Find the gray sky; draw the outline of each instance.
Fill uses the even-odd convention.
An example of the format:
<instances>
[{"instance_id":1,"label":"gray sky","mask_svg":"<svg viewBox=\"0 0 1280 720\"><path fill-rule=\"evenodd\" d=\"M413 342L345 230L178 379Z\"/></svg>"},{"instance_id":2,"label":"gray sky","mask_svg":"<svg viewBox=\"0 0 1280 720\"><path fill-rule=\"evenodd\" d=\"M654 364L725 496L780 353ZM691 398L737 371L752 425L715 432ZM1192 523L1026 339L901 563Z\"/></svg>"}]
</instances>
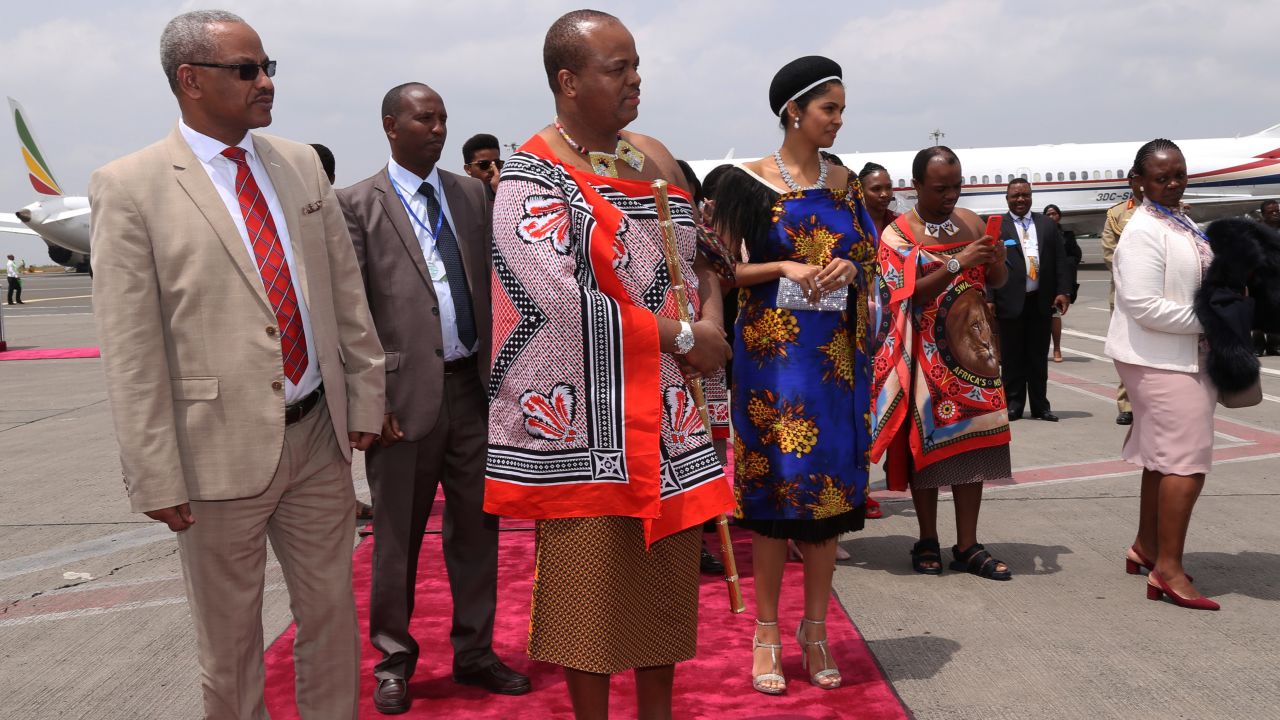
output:
<instances>
[{"instance_id":1,"label":"gray sky","mask_svg":"<svg viewBox=\"0 0 1280 720\"><path fill-rule=\"evenodd\" d=\"M781 134L767 107L767 86L776 68L803 54L826 54L843 65L849 105L836 151L910 150L932 143L928 133L940 127L953 147L1227 136L1251 133L1280 122L1273 71L1280 65L1280 3L1263 0L1079 0L1068 2L1001 0L912 0L865 2L647 0L593 4L620 17L636 37L643 80L639 120L631 128L657 137L686 159L763 155L775 149ZM222 3L257 28L268 54L279 61L274 121L268 132L305 142L324 142L336 153L340 187L375 173L389 154L377 112L382 93L399 82L422 80L441 92L450 116L449 140L440 166L460 172L462 142L475 132L492 132L504 143L521 142L551 119L553 107L541 63L541 39L552 20L580 4L553 0L316 0L308 2L231 2ZM208 5L137 0L65 0L6 11L0 27L0 91L22 102L44 153L65 193L83 194L92 169L163 137L178 115L159 67L158 36L166 20L180 12ZM0 128L0 208L10 212L33 200L11 122ZM0 255L10 252L44 262L43 244L0 233Z\"/></svg>"}]
</instances>

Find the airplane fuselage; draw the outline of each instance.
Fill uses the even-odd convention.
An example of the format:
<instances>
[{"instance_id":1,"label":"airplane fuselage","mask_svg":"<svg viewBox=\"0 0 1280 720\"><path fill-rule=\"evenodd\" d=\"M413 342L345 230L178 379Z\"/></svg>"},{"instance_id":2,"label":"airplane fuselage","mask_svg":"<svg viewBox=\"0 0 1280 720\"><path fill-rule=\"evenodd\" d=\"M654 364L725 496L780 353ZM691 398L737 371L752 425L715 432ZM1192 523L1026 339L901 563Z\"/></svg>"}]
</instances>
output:
<instances>
[{"instance_id":1,"label":"airplane fuselage","mask_svg":"<svg viewBox=\"0 0 1280 720\"><path fill-rule=\"evenodd\" d=\"M1131 194L1126 175L1142 142L1040 145L990 148L954 148L962 166L965 184L958 204L983 215L1006 212L1005 194L1007 182L1025 176L1033 185L1035 211L1051 203L1060 206L1064 226L1080 233L1100 233L1106 209L1129 198ZM1176 141L1188 162L1189 179L1184 201L1191 205L1193 217L1201 222L1256 210L1263 198L1280 196L1280 132L1275 128L1244 137ZM897 211L905 212L915 205L916 194L911 184L911 164L917 151L839 153L840 160L856 174L868 161L883 165L893 179ZM719 164L743 162L739 160L699 161L691 165L700 176Z\"/></svg>"}]
</instances>

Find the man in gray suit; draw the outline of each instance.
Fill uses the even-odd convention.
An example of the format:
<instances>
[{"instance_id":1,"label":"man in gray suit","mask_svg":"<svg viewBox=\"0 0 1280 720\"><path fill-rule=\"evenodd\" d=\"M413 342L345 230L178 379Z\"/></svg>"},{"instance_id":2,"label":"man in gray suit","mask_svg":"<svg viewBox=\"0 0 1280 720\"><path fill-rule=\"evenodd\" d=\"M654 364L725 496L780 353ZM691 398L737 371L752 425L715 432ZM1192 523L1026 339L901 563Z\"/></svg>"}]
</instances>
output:
<instances>
[{"instance_id":1,"label":"man in gray suit","mask_svg":"<svg viewBox=\"0 0 1280 720\"><path fill-rule=\"evenodd\" d=\"M378 334L386 349L387 402L382 441L367 454L367 473L375 506L373 572L370 624L371 643L383 654L375 669L375 707L385 714L405 713L411 705L406 683L414 672L420 649L409 632L420 546L437 487L443 485L447 505L444 514L444 555L453 597L453 675L457 682L482 686L495 693L519 695L530 691L529 679L505 666L492 650L497 574L497 520L483 512L484 473L487 437L487 388L490 353L490 269L491 207L482 182L435 168L446 138L446 111L441 97L425 84L410 83L390 89L382 102L383 127L392 149L388 165L369 178L337 192L356 251Z\"/></svg>"}]
</instances>

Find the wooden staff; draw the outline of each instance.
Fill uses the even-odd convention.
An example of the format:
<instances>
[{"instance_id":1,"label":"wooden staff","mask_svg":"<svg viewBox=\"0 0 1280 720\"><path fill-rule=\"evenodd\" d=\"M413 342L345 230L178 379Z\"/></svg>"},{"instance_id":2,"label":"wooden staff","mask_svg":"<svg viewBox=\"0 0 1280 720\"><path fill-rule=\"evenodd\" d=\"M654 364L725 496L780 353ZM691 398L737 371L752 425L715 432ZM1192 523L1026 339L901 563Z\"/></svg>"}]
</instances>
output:
<instances>
[{"instance_id":1,"label":"wooden staff","mask_svg":"<svg viewBox=\"0 0 1280 720\"><path fill-rule=\"evenodd\" d=\"M658 179L651 183L655 198L662 234L664 254L681 321L692 323L687 292L679 262L679 253L674 224L672 220L666 180ZM727 515L721 513L715 521L719 537L731 612L737 615L745 610L728 523ZM712 431L701 378L687 379L694 400L708 434Z\"/></svg>"}]
</instances>

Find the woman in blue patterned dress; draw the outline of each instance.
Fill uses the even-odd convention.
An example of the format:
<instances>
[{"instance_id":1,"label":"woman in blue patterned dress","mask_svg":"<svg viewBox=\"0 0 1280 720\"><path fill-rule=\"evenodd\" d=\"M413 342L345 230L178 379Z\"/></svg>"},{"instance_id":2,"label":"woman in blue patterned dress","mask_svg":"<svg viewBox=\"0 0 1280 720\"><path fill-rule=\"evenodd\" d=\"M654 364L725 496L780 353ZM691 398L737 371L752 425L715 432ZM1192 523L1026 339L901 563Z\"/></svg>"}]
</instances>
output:
<instances>
[{"instance_id":1,"label":"woman in blue patterned dress","mask_svg":"<svg viewBox=\"0 0 1280 720\"><path fill-rule=\"evenodd\" d=\"M859 183L845 168L824 163L817 151L834 143L846 101L839 64L813 55L792 62L779 71L770 88L770 104L786 131L782 147L773 155L726 172L717 188L715 221L722 236L745 247L749 261L737 265L735 283L740 289L733 362L732 419L735 432L735 488L738 498L738 524L752 530L757 626L753 649L753 688L770 695L785 691L777 610L788 539L796 541L804 552L805 613L796 630L811 683L826 690L840 686L842 677L827 649L825 625L838 535L863 527L868 472L870 368L865 343L868 320L867 298L874 270L875 227L864 208Z\"/></svg>"}]
</instances>

